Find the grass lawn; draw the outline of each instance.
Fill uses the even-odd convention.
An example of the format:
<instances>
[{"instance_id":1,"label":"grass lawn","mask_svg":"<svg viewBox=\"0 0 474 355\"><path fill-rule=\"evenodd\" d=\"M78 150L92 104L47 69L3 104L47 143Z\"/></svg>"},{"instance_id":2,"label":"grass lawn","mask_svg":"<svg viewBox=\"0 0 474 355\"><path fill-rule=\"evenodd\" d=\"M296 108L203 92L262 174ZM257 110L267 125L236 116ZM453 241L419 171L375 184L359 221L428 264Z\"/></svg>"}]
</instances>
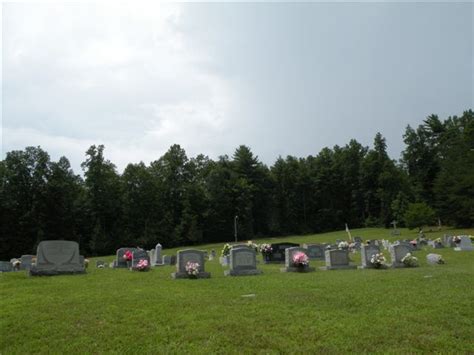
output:
<instances>
[{"instance_id":1,"label":"grass lawn","mask_svg":"<svg viewBox=\"0 0 474 355\"><path fill-rule=\"evenodd\" d=\"M413 353L474 353L474 252L456 252L451 249L433 249L426 247L414 254L420 259L420 267L411 269L317 271L305 274L280 272L281 265L257 265L264 271L263 275L244 277L225 277L223 267L215 260L206 263L206 271L211 272L211 279L187 280L171 280L170 275L176 268L169 266L155 268L146 273L132 272L125 269L96 269L93 258L86 275L46 277L28 277L25 272L0 274L0 354L45 353L258 353L340 353L344 352ZM323 234L256 240L257 243L287 241L300 243L333 241L347 238L344 231ZM393 239L385 229L360 229L352 231L352 235L368 239ZM431 252L442 254L446 261L445 265L427 266L425 255ZM445 234L474 234L474 229L426 233L426 237L432 239ZM202 246L198 248L220 252L222 244ZM417 233L402 229L401 238L415 238ZM360 266L360 254L353 254L353 262ZM175 254L177 248L163 251L166 255ZM324 262L313 262L311 266L322 266ZM114 256L99 259L112 261Z\"/></svg>"}]
</instances>

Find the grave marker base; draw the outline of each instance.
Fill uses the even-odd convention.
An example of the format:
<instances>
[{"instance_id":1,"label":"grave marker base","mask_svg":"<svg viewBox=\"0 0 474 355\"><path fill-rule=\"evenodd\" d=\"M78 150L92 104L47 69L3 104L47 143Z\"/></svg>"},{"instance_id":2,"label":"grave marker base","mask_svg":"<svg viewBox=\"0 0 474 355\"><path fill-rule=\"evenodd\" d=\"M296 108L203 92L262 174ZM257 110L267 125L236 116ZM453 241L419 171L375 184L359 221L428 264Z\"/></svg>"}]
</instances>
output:
<instances>
[{"instance_id":1,"label":"grave marker base","mask_svg":"<svg viewBox=\"0 0 474 355\"><path fill-rule=\"evenodd\" d=\"M264 273L260 270L225 270L224 273L225 276L245 276L258 275Z\"/></svg>"},{"instance_id":2,"label":"grave marker base","mask_svg":"<svg viewBox=\"0 0 474 355\"><path fill-rule=\"evenodd\" d=\"M357 266L355 265L348 265L346 266L325 266L318 268L321 270L334 270L351 269L357 269Z\"/></svg>"},{"instance_id":3,"label":"grave marker base","mask_svg":"<svg viewBox=\"0 0 474 355\"><path fill-rule=\"evenodd\" d=\"M295 272L304 273L311 272L315 271L315 267L308 267L310 266L302 268L298 267L290 267L280 268L280 271L283 272Z\"/></svg>"},{"instance_id":4,"label":"grave marker base","mask_svg":"<svg viewBox=\"0 0 474 355\"><path fill-rule=\"evenodd\" d=\"M190 279L190 277L188 273L182 272L174 272L176 273L172 273L171 276L174 279ZM201 279L202 278L210 278L211 276L212 275L208 272L201 272L193 278Z\"/></svg>"}]
</instances>

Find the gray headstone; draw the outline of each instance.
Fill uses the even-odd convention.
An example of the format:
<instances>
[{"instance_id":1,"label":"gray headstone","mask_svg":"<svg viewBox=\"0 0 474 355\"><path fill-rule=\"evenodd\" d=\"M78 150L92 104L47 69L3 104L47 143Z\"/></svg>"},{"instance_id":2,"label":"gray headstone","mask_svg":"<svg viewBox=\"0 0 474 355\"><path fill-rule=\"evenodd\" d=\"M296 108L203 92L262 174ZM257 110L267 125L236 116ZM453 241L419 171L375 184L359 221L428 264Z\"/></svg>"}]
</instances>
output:
<instances>
[{"instance_id":1,"label":"gray headstone","mask_svg":"<svg viewBox=\"0 0 474 355\"><path fill-rule=\"evenodd\" d=\"M7 261L0 261L0 272L11 272L13 271L13 267L11 262Z\"/></svg>"},{"instance_id":2,"label":"gray headstone","mask_svg":"<svg viewBox=\"0 0 474 355\"><path fill-rule=\"evenodd\" d=\"M160 266L163 265L162 254L162 248L161 244L158 243L155 247L155 248L152 252L152 257L151 259L152 265L156 266Z\"/></svg>"},{"instance_id":3,"label":"gray headstone","mask_svg":"<svg viewBox=\"0 0 474 355\"><path fill-rule=\"evenodd\" d=\"M390 252L392 263L392 267L398 268L402 267L406 267L405 266L401 261L408 253L411 253L411 250L408 245L404 244L395 244L390 247Z\"/></svg>"},{"instance_id":4,"label":"gray headstone","mask_svg":"<svg viewBox=\"0 0 474 355\"><path fill-rule=\"evenodd\" d=\"M310 260L324 260L325 256L325 249L324 245L320 244L303 244L304 248L307 249L307 254Z\"/></svg>"},{"instance_id":5,"label":"gray headstone","mask_svg":"<svg viewBox=\"0 0 474 355\"><path fill-rule=\"evenodd\" d=\"M300 252L306 254L304 255L308 256L306 248L298 247L292 247L290 248L286 248L285 251L285 267L280 269L281 272L311 272L315 270L315 268L310 266L300 267L296 266L293 262L293 258L295 254Z\"/></svg>"},{"instance_id":6,"label":"gray headstone","mask_svg":"<svg viewBox=\"0 0 474 355\"><path fill-rule=\"evenodd\" d=\"M325 254L325 258L326 266L320 269L326 270L347 269L354 269L357 267L354 265L350 265L349 252L348 250L341 250L333 249L331 250L326 250Z\"/></svg>"},{"instance_id":7,"label":"gray headstone","mask_svg":"<svg viewBox=\"0 0 474 355\"><path fill-rule=\"evenodd\" d=\"M130 251L133 255L133 252L137 250L137 248L125 247L121 248L119 248L116 252L116 259L114 263L114 268L127 268L129 267L127 262L124 258L124 253L125 255L126 251Z\"/></svg>"},{"instance_id":8,"label":"gray headstone","mask_svg":"<svg viewBox=\"0 0 474 355\"><path fill-rule=\"evenodd\" d=\"M192 249L188 249L186 250L182 250L177 252L177 264L176 262L177 272L171 274L172 278L190 278L186 271L186 266L188 262L199 263L199 273L196 278L210 278L210 273L205 272L205 255L204 251Z\"/></svg>"},{"instance_id":9,"label":"gray headstone","mask_svg":"<svg viewBox=\"0 0 474 355\"><path fill-rule=\"evenodd\" d=\"M21 263L21 269L24 270L29 270L31 267L33 263L33 258L36 256L32 255L22 255L20 259Z\"/></svg>"},{"instance_id":10,"label":"gray headstone","mask_svg":"<svg viewBox=\"0 0 474 355\"><path fill-rule=\"evenodd\" d=\"M371 257L375 254L376 254L380 253L380 249L379 246L373 245L362 245L361 248L361 260L362 268L372 268L374 267L371 262Z\"/></svg>"},{"instance_id":11,"label":"gray headstone","mask_svg":"<svg viewBox=\"0 0 474 355\"><path fill-rule=\"evenodd\" d=\"M230 252L230 270L227 270L223 273L227 276L239 276L256 275L261 273L261 271L257 269L256 253L254 249L246 246L245 247L239 248L233 247Z\"/></svg>"},{"instance_id":12,"label":"gray headstone","mask_svg":"<svg viewBox=\"0 0 474 355\"><path fill-rule=\"evenodd\" d=\"M162 259L162 263L165 265L171 265L171 256L167 255L163 255Z\"/></svg>"},{"instance_id":13,"label":"gray headstone","mask_svg":"<svg viewBox=\"0 0 474 355\"><path fill-rule=\"evenodd\" d=\"M44 241L40 242L37 248L37 257L36 264L30 268L30 275L36 276L40 275L78 274L81 273L85 273L85 268L83 263L81 263L79 251L79 243L72 241L54 240L52 241Z\"/></svg>"},{"instance_id":14,"label":"gray headstone","mask_svg":"<svg viewBox=\"0 0 474 355\"><path fill-rule=\"evenodd\" d=\"M474 250L474 248L470 239L468 236L461 236L461 240L460 242L454 250L457 251L470 251Z\"/></svg>"},{"instance_id":15,"label":"gray headstone","mask_svg":"<svg viewBox=\"0 0 474 355\"><path fill-rule=\"evenodd\" d=\"M134 269L136 268L140 260L147 260L149 265L151 266L150 259L150 258L146 250L140 249L136 249L132 254L132 261L131 268Z\"/></svg>"}]
</instances>

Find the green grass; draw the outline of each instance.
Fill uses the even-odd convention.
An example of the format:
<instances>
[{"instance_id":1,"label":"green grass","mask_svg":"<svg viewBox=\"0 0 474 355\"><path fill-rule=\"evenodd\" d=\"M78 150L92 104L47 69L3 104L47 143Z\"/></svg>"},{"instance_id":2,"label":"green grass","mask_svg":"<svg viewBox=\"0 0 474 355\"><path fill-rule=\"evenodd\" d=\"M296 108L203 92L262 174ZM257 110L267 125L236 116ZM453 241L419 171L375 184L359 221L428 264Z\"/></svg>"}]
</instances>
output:
<instances>
[{"instance_id":1,"label":"green grass","mask_svg":"<svg viewBox=\"0 0 474 355\"><path fill-rule=\"evenodd\" d=\"M206 270L212 273L211 279L187 280L172 280L169 274L175 270L170 266L156 268L146 273L133 272L123 269L96 269L93 259L86 275L47 277L28 277L24 272L0 274L0 354L47 353L272 353L362 353L474 353L474 252L456 252L451 249L438 249L433 252L442 254L446 261L445 265L428 266L424 256L433 250L427 247L417 253L421 266L413 269L318 271L306 274L280 272L281 265L257 265L264 271L263 275L246 277L225 277L217 259L206 263ZM326 242L345 238L345 233L341 231L316 235L279 238L278 241L307 242ZM360 229L351 232L366 239L390 239L388 229ZM413 238L417 234L403 229L400 238ZM199 247L220 252L222 244ZM428 238L440 237L444 232L427 233ZM448 232L474 234L473 229ZM360 255L352 256L355 264L360 264ZM168 255L176 253L176 249L163 251ZM264 239L256 242L271 242L277 239ZM313 262L312 266L322 266L323 262ZM112 256L101 259L112 261ZM255 297L241 297L251 294Z\"/></svg>"}]
</instances>

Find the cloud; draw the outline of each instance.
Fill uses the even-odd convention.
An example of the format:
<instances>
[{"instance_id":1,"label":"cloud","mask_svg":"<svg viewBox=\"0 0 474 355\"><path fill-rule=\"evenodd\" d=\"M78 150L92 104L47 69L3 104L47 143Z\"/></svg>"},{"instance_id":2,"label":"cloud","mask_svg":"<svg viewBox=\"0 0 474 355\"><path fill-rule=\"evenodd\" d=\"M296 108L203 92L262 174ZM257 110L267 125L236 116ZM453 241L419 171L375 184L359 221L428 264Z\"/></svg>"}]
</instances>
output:
<instances>
[{"instance_id":1,"label":"cloud","mask_svg":"<svg viewBox=\"0 0 474 355\"><path fill-rule=\"evenodd\" d=\"M232 98L230 87L225 80L203 69L213 60L204 48L198 48L180 28L181 8L180 4L147 4L147 7L109 3L101 5L51 4L47 5L17 4L4 4L4 85L3 150L22 149L28 145L40 145L53 155L67 155L76 171L89 144L105 144L107 156L122 170L128 162L149 161L156 159L175 143L182 144L190 155L205 152L219 152L226 141L218 139L229 128L228 113Z\"/></svg>"}]
</instances>

